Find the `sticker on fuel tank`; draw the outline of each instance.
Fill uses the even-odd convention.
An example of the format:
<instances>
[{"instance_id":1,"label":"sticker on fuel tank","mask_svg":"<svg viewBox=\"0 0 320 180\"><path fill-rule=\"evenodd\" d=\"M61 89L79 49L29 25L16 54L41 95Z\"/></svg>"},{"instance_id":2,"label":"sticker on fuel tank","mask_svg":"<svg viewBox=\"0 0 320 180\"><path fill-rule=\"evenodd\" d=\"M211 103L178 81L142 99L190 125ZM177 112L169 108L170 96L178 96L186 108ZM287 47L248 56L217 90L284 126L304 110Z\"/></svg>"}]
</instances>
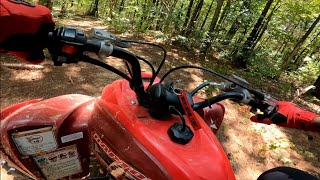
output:
<instances>
[{"instance_id":1,"label":"sticker on fuel tank","mask_svg":"<svg viewBox=\"0 0 320 180\"><path fill-rule=\"evenodd\" d=\"M61 142L64 143L65 143L76 140L84 138L83 137L83 132L77 132L79 133L75 133L64 136L61 137Z\"/></svg>"},{"instance_id":2,"label":"sticker on fuel tank","mask_svg":"<svg viewBox=\"0 0 320 180\"><path fill-rule=\"evenodd\" d=\"M14 133L11 135L13 140L14 141L16 146L22 155L32 155L40 153L57 149L57 143L54 134L52 126L48 127L36 129L25 131Z\"/></svg>"},{"instance_id":3,"label":"sticker on fuel tank","mask_svg":"<svg viewBox=\"0 0 320 180\"><path fill-rule=\"evenodd\" d=\"M47 179L58 179L72 175L82 172L81 164L80 162L76 145L71 145L73 146L69 146L57 149L53 151L41 154L33 157L34 160L46 178Z\"/></svg>"}]
</instances>

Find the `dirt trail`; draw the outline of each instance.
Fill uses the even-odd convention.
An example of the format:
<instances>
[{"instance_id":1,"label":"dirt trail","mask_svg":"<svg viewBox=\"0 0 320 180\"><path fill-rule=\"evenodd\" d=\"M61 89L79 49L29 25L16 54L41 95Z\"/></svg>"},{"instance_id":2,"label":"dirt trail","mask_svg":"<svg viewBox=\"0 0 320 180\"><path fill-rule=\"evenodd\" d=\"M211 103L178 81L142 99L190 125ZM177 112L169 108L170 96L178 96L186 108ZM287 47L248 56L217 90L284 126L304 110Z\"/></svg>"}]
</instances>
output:
<instances>
[{"instance_id":1,"label":"dirt trail","mask_svg":"<svg viewBox=\"0 0 320 180\"><path fill-rule=\"evenodd\" d=\"M230 160L237 179L244 180L255 179L263 172L271 168L278 166L290 166L304 170L316 175L320 177L320 136L309 132L305 132L278 127L273 125L269 126L253 123L249 119L250 115L248 107L242 107L229 101L225 101L226 113L224 122L217 136ZM1 67L1 83L0 97L1 103L0 108L2 109L10 105L30 99L39 98L48 98L65 94L76 93L94 96L99 96L103 87L119 77L109 72L93 66L83 63L67 65L60 67L54 67L49 59L43 63L44 70L15 70ZM197 70L183 70L172 75L177 85L189 90L212 76ZM188 64L199 65L207 63L195 56L185 52L181 52L173 46L167 46L168 54L168 61L165 69ZM101 22L95 19L74 17L74 19L64 20L59 23L74 26L88 31L91 27L106 28ZM148 48L145 46L141 46L132 50L147 59L151 59L151 63L158 64L161 54L154 48ZM21 63L17 59L8 55L0 54L0 62L13 63ZM125 67L122 61L109 57L106 61L114 66L119 68L124 71ZM153 41L154 39L146 37L140 40L149 40ZM120 34L120 36L130 36L127 34ZM147 70L147 66L143 65L143 68ZM161 75L166 71L162 70ZM309 140L311 135L313 140Z\"/></svg>"}]
</instances>

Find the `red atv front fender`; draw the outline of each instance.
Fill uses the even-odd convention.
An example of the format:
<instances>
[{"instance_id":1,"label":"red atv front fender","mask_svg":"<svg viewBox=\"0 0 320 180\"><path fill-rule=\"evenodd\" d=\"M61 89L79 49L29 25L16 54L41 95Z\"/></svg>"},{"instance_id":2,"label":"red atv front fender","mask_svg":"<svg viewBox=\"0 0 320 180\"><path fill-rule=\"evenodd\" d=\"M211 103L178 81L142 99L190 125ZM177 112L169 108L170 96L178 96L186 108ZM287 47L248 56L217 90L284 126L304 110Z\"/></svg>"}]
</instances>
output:
<instances>
[{"instance_id":1,"label":"red atv front fender","mask_svg":"<svg viewBox=\"0 0 320 180\"><path fill-rule=\"evenodd\" d=\"M65 152L75 150L82 170L79 174L75 174L73 178L85 177L89 172L89 162L90 150L88 144L89 141L87 133L87 122L90 118L86 116L90 115L89 106L95 99L92 97L73 94L75 95L69 95L61 96L41 101L37 99L24 102L11 106L1 111L1 145L0 149L2 158L18 170L35 179L40 179L43 177L33 158L36 157L22 151L13 141L20 137L12 135L20 132L24 132L37 129L50 128L50 132L54 134L54 141L57 147L56 150L60 152ZM73 135L78 132L81 132L83 137L70 141L64 141L64 138L68 135ZM71 142L73 146L68 149L64 147L69 147ZM43 137L39 141L43 142L44 138ZM33 142L29 142L35 144L40 142ZM54 154L54 151L49 151ZM41 154L38 152L37 156ZM43 133L39 131L39 134ZM26 134L25 136L30 136Z\"/></svg>"},{"instance_id":2,"label":"red atv front fender","mask_svg":"<svg viewBox=\"0 0 320 180\"><path fill-rule=\"evenodd\" d=\"M36 103L42 100L43 99L32 99L34 100L30 100L16 104L13 105L6 108L1 111L0 116L0 121L4 119L11 114L17 110L25 106Z\"/></svg>"},{"instance_id":3,"label":"red atv front fender","mask_svg":"<svg viewBox=\"0 0 320 180\"><path fill-rule=\"evenodd\" d=\"M225 109L223 105L219 103L215 103L217 104L214 104L209 107L202 109L196 111L203 119L210 128L214 134L216 134L220 127L222 123L224 117ZM195 97L197 98L194 98L194 102L199 102L204 100L206 99L199 98Z\"/></svg>"}]
</instances>

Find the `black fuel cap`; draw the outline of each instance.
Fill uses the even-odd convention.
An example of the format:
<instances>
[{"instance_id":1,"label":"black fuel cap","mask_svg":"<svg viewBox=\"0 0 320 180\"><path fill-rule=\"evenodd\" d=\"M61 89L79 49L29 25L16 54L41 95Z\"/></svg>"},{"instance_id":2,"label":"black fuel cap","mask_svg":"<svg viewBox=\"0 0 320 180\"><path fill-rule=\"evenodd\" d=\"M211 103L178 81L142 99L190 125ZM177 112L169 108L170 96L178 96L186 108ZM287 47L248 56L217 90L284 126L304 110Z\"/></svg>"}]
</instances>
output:
<instances>
[{"instance_id":1,"label":"black fuel cap","mask_svg":"<svg viewBox=\"0 0 320 180\"><path fill-rule=\"evenodd\" d=\"M183 129L183 125L179 123L175 123L175 124L171 126L168 130L168 134L171 140L176 143L181 144L186 144L190 142L194 135L194 134L191 129L187 126Z\"/></svg>"}]
</instances>

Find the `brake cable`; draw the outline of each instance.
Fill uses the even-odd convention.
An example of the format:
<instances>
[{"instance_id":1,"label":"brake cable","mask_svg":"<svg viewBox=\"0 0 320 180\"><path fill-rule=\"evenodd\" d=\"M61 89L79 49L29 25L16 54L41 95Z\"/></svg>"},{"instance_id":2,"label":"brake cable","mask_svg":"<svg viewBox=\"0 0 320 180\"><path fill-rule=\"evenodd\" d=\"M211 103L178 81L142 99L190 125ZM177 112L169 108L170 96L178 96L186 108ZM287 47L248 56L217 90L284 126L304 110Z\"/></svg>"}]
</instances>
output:
<instances>
[{"instance_id":1,"label":"brake cable","mask_svg":"<svg viewBox=\"0 0 320 180\"><path fill-rule=\"evenodd\" d=\"M132 76L133 78L133 74L127 61L124 61L125 64L127 68L128 72L131 78Z\"/></svg>"},{"instance_id":2,"label":"brake cable","mask_svg":"<svg viewBox=\"0 0 320 180\"><path fill-rule=\"evenodd\" d=\"M166 59L167 53L167 52L164 47L163 47L160 45L152 43L140 41L130 40L121 40L124 42L135 43L139 44L143 44L153 46L160 48L163 52L163 57L159 65L159 66L156 71L153 75L151 80L148 86L148 87L152 85L156 77L159 73Z\"/></svg>"},{"instance_id":3,"label":"brake cable","mask_svg":"<svg viewBox=\"0 0 320 180\"><path fill-rule=\"evenodd\" d=\"M155 72L155 70L151 63L145 59L137 55L136 56L137 58L142 61L146 63L151 69L152 73L152 78L154 76Z\"/></svg>"},{"instance_id":4,"label":"brake cable","mask_svg":"<svg viewBox=\"0 0 320 180\"><path fill-rule=\"evenodd\" d=\"M154 68L150 62L140 56L136 55L137 59L141 60L142 61L147 64L150 68L152 72L152 78L154 76L155 72ZM128 72L132 78L132 72L128 63L129 62L124 61L125 64L127 68Z\"/></svg>"},{"instance_id":5,"label":"brake cable","mask_svg":"<svg viewBox=\"0 0 320 180\"><path fill-rule=\"evenodd\" d=\"M249 87L246 87L233 80L228 77L213 70L207 68L196 66L188 65L184 65L186 66L181 66L174 68L170 70L161 78L159 83L161 83L168 75L174 71L181 69L185 69L190 68L199 69L208 72L226 80L227 80L245 89L246 89L252 93L256 96L262 98L260 97L265 95L259 91L253 89Z\"/></svg>"},{"instance_id":6,"label":"brake cable","mask_svg":"<svg viewBox=\"0 0 320 180\"><path fill-rule=\"evenodd\" d=\"M132 80L132 79L125 74L119 70L107 64L95 59L91 58L87 56L82 56L79 61L87 62L88 63L102 67L112 72L113 72L118 75L129 81L131 84Z\"/></svg>"},{"instance_id":7,"label":"brake cable","mask_svg":"<svg viewBox=\"0 0 320 180\"><path fill-rule=\"evenodd\" d=\"M222 86L223 84L222 83L210 82L207 81L203 83L197 87L193 90L192 91L190 94L192 95L190 96L193 96L199 91L205 87L208 86Z\"/></svg>"}]
</instances>

